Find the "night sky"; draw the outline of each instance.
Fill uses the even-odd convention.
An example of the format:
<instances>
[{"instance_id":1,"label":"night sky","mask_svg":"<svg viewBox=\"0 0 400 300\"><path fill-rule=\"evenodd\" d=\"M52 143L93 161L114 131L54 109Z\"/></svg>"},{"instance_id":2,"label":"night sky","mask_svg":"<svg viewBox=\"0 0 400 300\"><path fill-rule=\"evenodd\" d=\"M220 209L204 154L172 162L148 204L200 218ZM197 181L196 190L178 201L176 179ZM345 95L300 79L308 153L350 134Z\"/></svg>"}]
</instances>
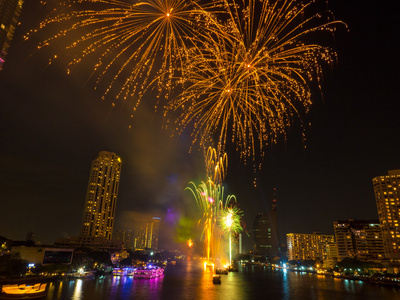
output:
<instances>
[{"instance_id":1,"label":"night sky","mask_svg":"<svg viewBox=\"0 0 400 300\"><path fill-rule=\"evenodd\" d=\"M152 100L147 100L132 117L130 101L112 106L109 100L101 101L101 96L87 81L86 72L67 74L63 65L56 64L46 67L48 58L45 51L39 52L34 51L35 40L23 41L22 36L45 16L36 0L25 1L18 28L3 69L0 73L0 235L15 240L24 240L28 231L34 231L36 242L53 243L57 238L78 235L81 221L91 162L103 150L113 152L120 156L123 161L116 216L116 229L129 226L130 218L138 213L163 216L168 211L180 216L190 216L196 209L196 203L184 189L190 180L199 181L205 178L203 154L195 149L189 154L190 138L184 135L179 138L170 138L170 133L162 129L160 116L152 108ZM302 143L299 129L294 124L286 140L268 148L261 173L256 174L258 186L253 188L254 174L251 167L243 165L235 152L228 151L229 165L224 194L235 194L245 215L246 228L251 236L253 220L256 214L270 208L275 187L281 236L289 232L333 234L333 221L350 218L378 219L371 178L387 174L388 170L400 168L400 8L399 0L331 0L328 5L338 19L348 23L349 30L342 28L336 32L333 45L338 54L338 63L333 67L325 70L321 94L315 93L310 113L303 118L305 124L312 123L306 130L307 142ZM169 220L163 230L162 247L167 247L172 235L173 221ZM245 251L251 250L251 238L245 238Z\"/></svg>"}]
</instances>

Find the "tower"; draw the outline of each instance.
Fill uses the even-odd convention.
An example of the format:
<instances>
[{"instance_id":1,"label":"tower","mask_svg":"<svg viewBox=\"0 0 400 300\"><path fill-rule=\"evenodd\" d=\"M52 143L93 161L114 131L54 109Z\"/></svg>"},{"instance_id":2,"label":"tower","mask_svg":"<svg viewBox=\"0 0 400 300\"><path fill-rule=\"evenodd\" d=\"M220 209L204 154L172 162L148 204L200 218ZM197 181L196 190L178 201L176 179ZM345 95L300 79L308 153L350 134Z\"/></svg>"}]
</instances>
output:
<instances>
[{"instance_id":1,"label":"tower","mask_svg":"<svg viewBox=\"0 0 400 300\"><path fill-rule=\"evenodd\" d=\"M280 252L280 246L279 231L277 219L277 207L276 192L276 188L274 188L272 205L270 213L271 236L271 251L272 257L278 257Z\"/></svg>"},{"instance_id":2,"label":"tower","mask_svg":"<svg viewBox=\"0 0 400 300\"><path fill-rule=\"evenodd\" d=\"M153 217L151 220L145 219L136 222L134 232L135 230L135 238L134 247L137 249L145 249L158 250L159 232L159 228L161 219L158 217Z\"/></svg>"},{"instance_id":3,"label":"tower","mask_svg":"<svg viewBox=\"0 0 400 300\"><path fill-rule=\"evenodd\" d=\"M125 248L128 249L132 249L133 245L133 231L130 229L125 229L123 230L117 230L114 234L114 239L119 240L121 240L123 243Z\"/></svg>"},{"instance_id":4,"label":"tower","mask_svg":"<svg viewBox=\"0 0 400 300\"><path fill-rule=\"evenodd\" d=\"M392 260L400 260L400 224L399 226L400 218L400 170L390 170L387 175L373 178L373 185L377 207L379 219L381 225L386 257Z\"/></svg>"},{"instance_id":5,"label":"tower","mask_svg":"<svg viewBox=\"0 0 400 300\"><path fill-rule=\"evenodd\" d=\"M91 169L83 215L81 231L81 236L86 237L104 237L109 240L112 238L113 227L120 176L121 166L121 159L114 153L103 151L99 153L99 157L92 161Z\"/></svg>"},{"instance_id":6,"label":"tower","mask_svg":"<svg viewBox=\"0 0 400 300\"><path fill-rule=\"evenodd\" d=\"M0 71L4 62L7 51L9 47L18 23L18 18L22 10L23 0L1 0L0 3Z\"/></svg>"},{"instance_id":7,"label":"tower","mask_svg":"<svg viewBox=\"0 0 400 300\"><path fill-rule=\"evenodd\" d=\"M259 213L256 217L254 221L253 226L254 244L253 249L256 254L260 254L264 255L268 257L272 257L272 249L271 240L271 234L272 236L270 219L268 214L264 212L265 213Z\"/></svg>"},{"instance_id":8,"label":"tower","mask_svg":"<svg viewBox=\"0 0 400 300\"><path fill-rule=\"evenodd\" d=\"M279 240L279 234L277 220L277 208L276 193L276 189L274 189L273 194L273 199L270 211L268 213L264 212L257 215L255 219L253 224L254 242L254 252L260 254L265 255L269 258L274 258L279 256L280 245Z\"/></svg>"}]
</instances>

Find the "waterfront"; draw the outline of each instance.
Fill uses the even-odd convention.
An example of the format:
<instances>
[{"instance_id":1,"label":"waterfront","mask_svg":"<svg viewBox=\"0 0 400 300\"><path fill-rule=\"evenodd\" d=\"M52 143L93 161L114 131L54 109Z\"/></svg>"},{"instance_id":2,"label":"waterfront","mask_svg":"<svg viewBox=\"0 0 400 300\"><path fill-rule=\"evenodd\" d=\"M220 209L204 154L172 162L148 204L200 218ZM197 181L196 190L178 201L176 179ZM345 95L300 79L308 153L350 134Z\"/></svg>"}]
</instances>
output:
<instances>
[{"instance_id":1,"label":"waterfront","mask_svg":"<svg viewBox=\"0 0 400 300\"><path fill-rule=\"evenodd\" d=\"M82 279L64 280L50 284L48 296L43 299L49 300L64 299L82 300L91 299L122 299L198 299L202 300L223 299L237 300L242 299L296 299L300 300L313 299L323 300L334 299L344 299L348 300L357 299L400 299L400 289L369 284L365 282L334 278L328 278L322 275L266 269L253 266L241 268L239 272L234 272L222 276L222 285L212 284L212 272L204 271L199 261L190 261L186 263L168 266L164 277L149 280L143 279L134 279L130 277L114 277L110 275L91 279Z\"/></svg>"}]
</instances>

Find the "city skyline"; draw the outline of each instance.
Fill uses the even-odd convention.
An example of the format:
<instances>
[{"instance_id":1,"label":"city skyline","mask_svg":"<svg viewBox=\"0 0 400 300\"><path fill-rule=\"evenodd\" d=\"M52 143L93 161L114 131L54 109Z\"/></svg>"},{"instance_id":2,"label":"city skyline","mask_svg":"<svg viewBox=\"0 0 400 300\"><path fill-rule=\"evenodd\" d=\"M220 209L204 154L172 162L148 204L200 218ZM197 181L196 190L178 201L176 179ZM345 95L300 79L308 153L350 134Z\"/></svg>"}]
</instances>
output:
<instances>
[{"instance_id":1,"label":"city skyline","mask_svg":"<svg viewBox=\"0 0 400 300\"><path fill-rule=\"evenodd\" d=\"M116 226L121 228L130 212L142 212L161 216L171 211L173 216L181 217L195 210L195 202L184 190L190 180L204 180L205 169L203 154L195 149L189 154L190 136L183 135L178 139L169 137L169 132L161 130L161 116L153 112L151 99L137 110L132 118L129 103L101 101L101 95L86 83L85 73L67 76L61 66L56 64L46 67L48 57L35 52L33 42L24 42L21 37L44 17L37 2L24 3L18 27L3 69L0 73L0 120L1 136L0 163L3 167L0 186L0 199L6 206L0 214L0 235L21 241L32 230L39 241L50 243L60 237L77 235L81 221L89 168L92 158L103 150L117 153L124 163L116 214ZM306 143L302 144L300 129L294 125L286 141L279 141L277 145L268 147L261 171L255 174L249 165L245 167L233 151L228 151L228 171L225 183L226 193L236 195L239 206L243 211L247 232L252 233L252 221L258 212L268 211L276 187L277 212L281 235L291 232L317 232L333 234L333 221L352 218L363 219L378 219L372 183L373 178L386 175L388 170L400 169L400 125L397 119L400 112L397 71L400 66L398 53L400 29L398 17L399 5L394 1L369 1L353 0L344 2L329 0L329 6L337 18L347 23L350 31L336 31L334 47L338 54L338 61L335 67L324 72L322 95L314 94L310 113L303 120L311 125L306 131ZM244 239L245 251L249 251L252 238ZM172 232L174 218L166 219L171 225L165 229ZM252 186L256 176L257 188Z\"/></svg>"}]
</instances>

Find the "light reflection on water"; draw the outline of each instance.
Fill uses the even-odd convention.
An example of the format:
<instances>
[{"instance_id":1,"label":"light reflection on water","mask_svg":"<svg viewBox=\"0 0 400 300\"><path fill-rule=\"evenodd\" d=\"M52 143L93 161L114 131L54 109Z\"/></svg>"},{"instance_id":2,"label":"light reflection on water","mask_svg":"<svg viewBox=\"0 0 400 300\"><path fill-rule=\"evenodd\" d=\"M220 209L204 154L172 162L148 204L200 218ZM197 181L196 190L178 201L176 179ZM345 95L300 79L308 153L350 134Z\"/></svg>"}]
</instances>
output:
<instances>
[{"instance_id":1,"label":"light reflection on water","mask_svg":"<svg viewBox=\"0 0 400 300\"><path fill-rule=\"evenodd\" d=\"M195 300L225 299L234 300L253 299L306 300L313 299L320 300L343 299L347 300L360 299L374 299L391 300L400 299L400 289L376 286L362 282L329 278L312 274L292 272L284 272L280 270L274 270L252 266L240 269L240 272L232 272L227 275L221 275L222 284L212 284L212 278L213 272L210 270L204 271L203 266L199 261L190 261L186 263L168 267L165 272L165 276L148 280L144 279L134 279L130 277L121 277L105 276L94 279L84 279L66 280L50 284L46 300L71 300L102 300L149 299L153 300L160 299L172 300L186 299Z\"/></svg>"},{"instance_id":2,"label":"light reflection on water","mask_svg":"<svg viewBox=\"0 0 400 300\"><path fill-rule=\"evenodd\" d=\"M81 300L83 298L82 289L82 280L78 280L75 285L73 294L72 299L75 300Z\"/></svg>"}]
</instances>

